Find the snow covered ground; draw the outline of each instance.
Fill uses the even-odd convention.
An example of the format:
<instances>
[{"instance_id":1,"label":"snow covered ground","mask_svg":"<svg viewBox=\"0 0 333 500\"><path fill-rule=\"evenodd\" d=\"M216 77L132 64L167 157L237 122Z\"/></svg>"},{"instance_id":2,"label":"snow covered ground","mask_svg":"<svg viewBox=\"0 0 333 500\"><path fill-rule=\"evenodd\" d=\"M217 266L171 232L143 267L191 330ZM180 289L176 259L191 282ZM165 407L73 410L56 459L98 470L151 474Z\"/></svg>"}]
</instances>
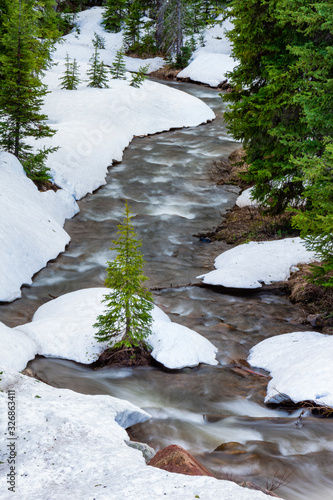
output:
<instances>
[{"instance_id":1,"label":"snow covered ground","mask_svg":"<svg viewBox=\"0 0 333 500\"><path fill-rule=\"evenodd\" d=\"M301 263L309 263L316 260L315 253L306 249L302 238L287 238L282 240L262 242L252 242L245 244L239 245L219 255L215 260L215 270L197 277L202 278L204 283L212 285L218 285L233 288L253 289L262 287L262 284L271 284L275 282L288 280L291 272L297 269L295 266Z\"/></svg>"},{"instance_id":2,"label":"snow covered ground","mask_svg":"<svg viewBox=\"0 0 333 500\"><path fill-rule=\"evenodd\" d=\"M2 244L2 249L0 263L0 301L11 301L21 296L20 286L24 283L31 283L31 279L34 274L46 265L47 261L54 258L64 250L70 238L62 227L66 218L72 217L78 212L78 207L73 197L61 189L57 191L39 192L36 186L26 176L21 164L13 155L0 151L0 183L1 187L0 200L0 237Z\"/></svg>"},{"instance_id":3,"label":"snow covered ground","mask_svg":"<svg viewBox=\"0 0 333 500\"><path fill-rule=\"evenodd\" d=\"M56 131L55 137L31 142L34 147L59 146L59 150L48 157L47 163L55 182L62 190L55 192L40 193L26 177L18 161L6 153L0 153L0 179L2 190L0 197L0 240L6 242L0 263L0 301L11 301L19 297L21 284L30 283L32 276L63 250L71 238L62 228L65 218L70 218L79 210L75 201L104 184L108 166L115 160L121 160L123 152L134 136L145 135L184 126L196 126L215 117L213 111L201 101L183 92L152 82L146 82L139 90L130 86L128 81L110 79L110 89L87 88L86 74L89 59L93 52L92 40L95 32L106 37L106 49L100 51L104 62L110 64L121 45L121 35L104 33L100 25L102 8L96 7L79 13L78 22L80 34L71 33L65 37L65 42L58 45L54 55L55 66L46 72L44 80L51 92L46 95L43 110L49 118L48 122ZM64 72L66 52L73 61L75 57L80 67L82 82L77 91L60 90L59 81ZM143 61L127 59L127 67L132 70L137 69ZM150 61L151 69L157 69L162 62L158 58Z\"/></svg>"},{"instance_id":4,"label":"snow covered ground","mask_svg":"<svg viewBox=\"0 0 333 500\"><path fill-rule=\"evenodd\" d=\"M327 405L333 408L333 337L309 330L308 332L295 332L276 336L266 339L251 349L248 361L253 366L268 370L272 378L268 385L265 402L278 403L288 398L296 403L301 401L310 400L320 405Z\"/></svg>"},{"instance_id":5,"label":"snow covered ground","mask_svg":"<svg viewBox=\"0 0 333 500\"><path fill-rule=\"evenodd\" d=\"M107 33L101 28L102 8L95 7L78 14L78 26L81 34L71 33L64 38L64 43L58 45L53 57L57 64L46 73L44 81L52 92L45 97L44 111L48 116L50 125L57 131L53 138L39 141L39 145L60 145L60 149L49 156L47 164L50 169L57 185L68 191L78 200L104 183L108 167L114 160L121 161L124 150L135 136L147 135L179 127L196 126L215 118L212 110L200 100L181 91L156 83L147 81L138 89L130 86L130 81L110 79L108 89L87 88L89 60L94 50L92 41L95 32L106 39L105 49L100 49L100 58L106 64L111 65L122 42L122 34ZM60 79L64 74L66 53L78 63L82 82L76 91L70 91L59 89ZM152 69L157 69L162 63L163 59L143 60L126 58L127 69L137 70L140 65L150 64Z\"/></svg>"},{"instance_id":6,"label":"snow covered ground","mask_svg":"<svg viewBox=\"0 0 333 500\"><path fill-rule=\"evenodd\" d=\"M232 23L228 20L222 24L218 23L205 31L205 45L197 49L193 54L189 65L177 75L181 78L188 78L193 81L207 84L213 87L217 87L222 82L226 80L226 73L232 70L236 66L236 62L231 56L231 47L230 43L226 37L225 31L232 29Z\"/></svg>"},{"instance_id":7,"label":"snow covered ground","mask_svg":"<svg viewBox=\"0 0 333 500\"><path fill-rule=\"evenodd\" d=\"M18 408L18 417L15 446L18 454L16 458L16 492L8 491L7 475L9 471L8 459L10 451L7 444L12 442L3 430L0 435L0 484L1 498L5 500L15 498L22 500L59 500L63 498L77 500L89 500L93 499L118 500L122 498L144 500L165 498L179 500L199 498L205 500L220 498L227 500L263 500L268 497L260 492L243 488L231 482L218 480L210 477L195 477L171 473L155 468L147 466L141 452L126 445L128 438L125 428L148 419L150 415L128 402L108 396L91 396L54 388L13 371L7 371L1 375L0 388L0 406L2 415L8 414L8 390L15 390L15 401Z\"/></svg>"},{"instance_id":8,"label":"snow covered ground","mask_svg":"<svg viewBox=\"0 0 333 500\"><path fill-rule=\"evenodd\" d=\"M94 362L107 347L107 343L98 343L94 337L96 331L93 327L97 316L104 313L104 306L101 302L107 290L106 288L89 288L66 294L41 306L36 312L31 323L19 326L15 330L19 332L24 332L36 346L35 352L42 355L68 359L87 364ZM204 363L213 365L217 364L215 357L217 350L209 341L197 333L181 325L171 322L169 318L162 310L155 306L152 313L153 319L152 333L147 340L152 347L152 356L163 365L171 369L178 369L195 366L200 363Z\"/></svg>"}]
</instances>

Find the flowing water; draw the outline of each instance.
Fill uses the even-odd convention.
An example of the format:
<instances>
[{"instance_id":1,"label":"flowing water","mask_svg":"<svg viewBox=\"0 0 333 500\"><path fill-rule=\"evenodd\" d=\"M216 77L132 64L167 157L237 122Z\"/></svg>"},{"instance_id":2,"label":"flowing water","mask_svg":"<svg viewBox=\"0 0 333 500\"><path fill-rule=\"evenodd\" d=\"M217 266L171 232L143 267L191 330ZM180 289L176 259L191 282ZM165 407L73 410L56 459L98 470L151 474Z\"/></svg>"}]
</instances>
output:
<instances>
[{"instance_id":1,"label":"flowing water","mask_svg":"<svg viewBox=\"0 0 333 500\"><path fill-rule=\"evenodd\" d=\"M210 289L191 287L190 283L199 282L195 277L213 268L214 258L229 246L221 242L205 243L193 235L214 228L220 221L223 214L234 205L239 188L230 186L216 186L209 175L214 160L225 159L238 145L228 137L223 122L223 104L216 90L185 84L171 84L200 98L213 108L217 116L216 120L208 124L135 139L127 149L122 162L110 168L106 185L80 202L80 213L64 226L73 239L66 251L36 275L32 286L23 287L23 298L11 304L0 306L1 321L11 327L29 321L38 306L56 296L78 289L104 285L105 263L115 255L109 249L123 215L126 198L134 214L132 221L143 244L142 249L146 262L145 273L149 278L149 286L161 289L154 293L154 300L173 320L197 331L219 348L217 367L202 365L197 368L171 371L151 367L129 368L108 368L97 371L68 360L37 358L28 365L39 377L57 387L67 387L86 394L107 394L128 400L152 414L152 419L132 428L134 439L147 442L157 450L169 444L179 444L191 452L218 477L252 482L262 487L282 485L276 493L286 499L331 499L333 486L333 422L329 420L307 417L299 421L298 413L266 408L263 402L268 379L234 370L233 360L246 358L251 347L268 336L304 329L297 321L302 312L281 294L265 292L222 294ZM219 451L213 451L223 443L231 443Z\"/></svg>"}]
</instances>

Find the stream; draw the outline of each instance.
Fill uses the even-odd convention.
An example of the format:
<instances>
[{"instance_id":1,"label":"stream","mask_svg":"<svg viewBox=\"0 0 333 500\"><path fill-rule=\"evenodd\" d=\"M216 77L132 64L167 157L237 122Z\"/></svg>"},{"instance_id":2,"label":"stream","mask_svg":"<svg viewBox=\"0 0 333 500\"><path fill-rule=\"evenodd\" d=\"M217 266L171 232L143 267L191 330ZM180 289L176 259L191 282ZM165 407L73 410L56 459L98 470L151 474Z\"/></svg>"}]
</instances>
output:
<instances>
[{"instance_id":1,"label":"stream","mask_svg":"<svg viewBox=\"0 0 333 500\"><path fill-rule=\"evenodd\" d=\"M110 168L106 185L79 201L80 213L64 225L72 240L66 251L35 276L32 286L23 286L21 299L9 304L0 304L0 320L8 326L15 326L30 321L36 309L51 298L83 288L104 286L106 261L114 258L114 252L109 250L124 212L126 198L134 215L132 222L142 243L148 287L161 289L153 292L154 300L174 321L193 329L210 340L218 349L218 366L201 365L195 368L172 371L152 367L124 368L108 368L97 371L69 360L37 358L29 363L29 368L42 379L56 387L69 388L85 394L107 394L128 400L149 412L152 419L131 429L132 436L158 450L170 444L179 444L189 451L217 476L241 482L250 481L261 487L273 489L282 483L275 493L284 499L331 499L333 486L333 422L329 419L307 417L299 420L299 413L267 408L263 403L268 378L235 370L233 360L246 359L251 347L269 336L308 329L298 323L302 311L279 292L218 293L212 289L188 286L199 281L195 277L212 269L215 257L230 246L222 242L206 243L193 236L199 232L211 230L218 225L224 213L234 205L239 189L234 186L216 186L210 175L214 160L225 159L239 146L227 134L223 121L224 105L217 90L183 83L169 83L174 87L190 93L206 102L216 113L217 119L209 124L134 139L124 154L123 161ZM223 443L230 443L218 451L213 451Z\"/></svg>"}]
</instances>

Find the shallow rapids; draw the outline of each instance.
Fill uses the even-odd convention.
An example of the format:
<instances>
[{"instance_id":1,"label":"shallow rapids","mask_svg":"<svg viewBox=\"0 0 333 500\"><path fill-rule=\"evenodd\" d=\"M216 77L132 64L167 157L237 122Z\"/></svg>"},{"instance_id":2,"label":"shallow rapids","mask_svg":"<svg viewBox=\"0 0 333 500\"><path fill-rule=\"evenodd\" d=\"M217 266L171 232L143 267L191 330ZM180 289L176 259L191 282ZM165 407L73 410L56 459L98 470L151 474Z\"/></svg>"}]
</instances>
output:
<instances>
[{"instance_id":1,"label":"shallow rapids","mask_svg":"<svg viewBox=\"0 0 333 500\"><path fill-rule=\"evenodd\" d=\"M36 275L32 286L23 288L23 298L11 304L0 306L1 321L11 327L29 321L38 306L56 296L82 288L102 286L105 278L105 263L115 255L109 249L123 215L126 198L135 216L131 219L143 244L142 249L146 262L145 273L149 279L148 286L161 288L160 292L154 292L154 300L173 320L195 330L209 339L219 350L217 367L204 366L172 372L149 368L116 368L93 371L89 367L65 360L37 358L28 365L39 377L57 387L66 387L87 394L107 394L128 400L146 410L153 416L151 420L132 429L133 437L149 444L157 450L170 444L179 444L191 452L218 477L252 482L262 487L274 487L283 482L275 493L286 499L330 499L333 486L333 423L329 420L299 417L299 412L294 413L266 408L263 402L268 379L234 370L234 360L246 358L251 347L266 337L305 329L298 321L302 312L280 293L219 294L213 290L187 286L198 281L197 276L213 268L214 258L229 246L223 243L204 243L193 234L215 228L226 211L234 205L239 188L231 186L216 186L210 175L214 160L225 159L239 146L228 137L223 121L224 106L216 90L185 84L171 84L204 100L216 113L217 119L210 124L135 139L127 149L122 162L110 168L106 185L80 201L80 213L64 227L73 239L65 252ZM213 452L220 444L230 442L237 443L221 451Z\"/></svg>"}]
</instances>

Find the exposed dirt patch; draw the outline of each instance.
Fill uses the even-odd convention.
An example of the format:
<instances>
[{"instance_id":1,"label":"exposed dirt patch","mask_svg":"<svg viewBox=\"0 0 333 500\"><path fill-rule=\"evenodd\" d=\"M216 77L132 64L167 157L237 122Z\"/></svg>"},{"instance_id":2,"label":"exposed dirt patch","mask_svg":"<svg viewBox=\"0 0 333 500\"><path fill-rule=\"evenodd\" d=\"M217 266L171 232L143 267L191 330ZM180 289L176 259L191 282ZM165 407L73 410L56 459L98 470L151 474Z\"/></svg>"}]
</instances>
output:
<instances>
[{"instance_id":1,"label":"exposed dirt patch","mask_svg":"<svg viewBox=\"0 0 333 500\"><path fill-rule=\"evenodd\" d=\"M311 282L311 272L312 266L307 264L301 264L298 272L294 272L286 284L286 290L290 295L290 299L292 302L304 305L305 312L305 316L303 320L304 324L309 324L314 327L320 329L324 333L333 335L333 288L321 286ZM320 266L319 262L314 264L314 266Z\"/></svg>"},{"instance_id":2,"label":"exposed dirt patch","mask_svg":"<svg viewBox=\"0 0 333 500\"><path fill-rule=\"evenodd\" d=\"M243 189L246 189L252 185L244 180L241 176L247 172L248 166L244 160L245 154L243 148L239 148L232 153L227 160L223 160L213 161L213 165L210 171L210 178L218 185L228 184L237 185Z\"/></svg>"},{"instance_id":3,"label":"exposed dirt patch","mask_svg":"<svg viewBox=\"0 0 333 500\"><path fill-rule=\"evenodd\" d=\"M166 80L173 80L173 81L177 80L177 75L180 73L181 69L171 68L169 66L165 66L153 72L149 73L149 76L155 78Z\"/></svg>"},{"instance_id":4,"label":"exposed dirt patch","mask_svg":"<svg viewBox=\"0 0 333 500\"><path fill-rule=\"evenodd\" d=\"M36 181L34 181L34 183L37 187L39 191L44 192L51 190L55 191L55 192L60 189L57 185L49 181L42 182Z\"/></svg>"},{"instance_id":5,"label":"exposed dirt patch","mask_svg":"<svg viewBox=\"0 0 333 500\"><path fill-rule=\"evenodd\" d=\"M250 241L267 241L281 239L286 237L299 236L299 231L294 230L291 225L291 221L292 213L288 213L272 216L264 213L262 209L255 207L245 207L241 208L236 206L228 211L221 223L214 231L200 236L204 236L212 240L225 241L229 244L241 244Z\"/></svg>"},{"instance_id":6,"label":"exposed dirt patch","mask_svg":"<svg viewBox=\"0 0 333 500\"><path fill-rule=\"evenodd\" d=\"M149 353L145 350L137 347L138 348L132 348L112 350L107 350L103 352L100 356L98 360L91 365L94 369L98 369L107 366L122 366L126 367L133 366L156 366L156 362Z\"/></svg>"}]
</instances>

